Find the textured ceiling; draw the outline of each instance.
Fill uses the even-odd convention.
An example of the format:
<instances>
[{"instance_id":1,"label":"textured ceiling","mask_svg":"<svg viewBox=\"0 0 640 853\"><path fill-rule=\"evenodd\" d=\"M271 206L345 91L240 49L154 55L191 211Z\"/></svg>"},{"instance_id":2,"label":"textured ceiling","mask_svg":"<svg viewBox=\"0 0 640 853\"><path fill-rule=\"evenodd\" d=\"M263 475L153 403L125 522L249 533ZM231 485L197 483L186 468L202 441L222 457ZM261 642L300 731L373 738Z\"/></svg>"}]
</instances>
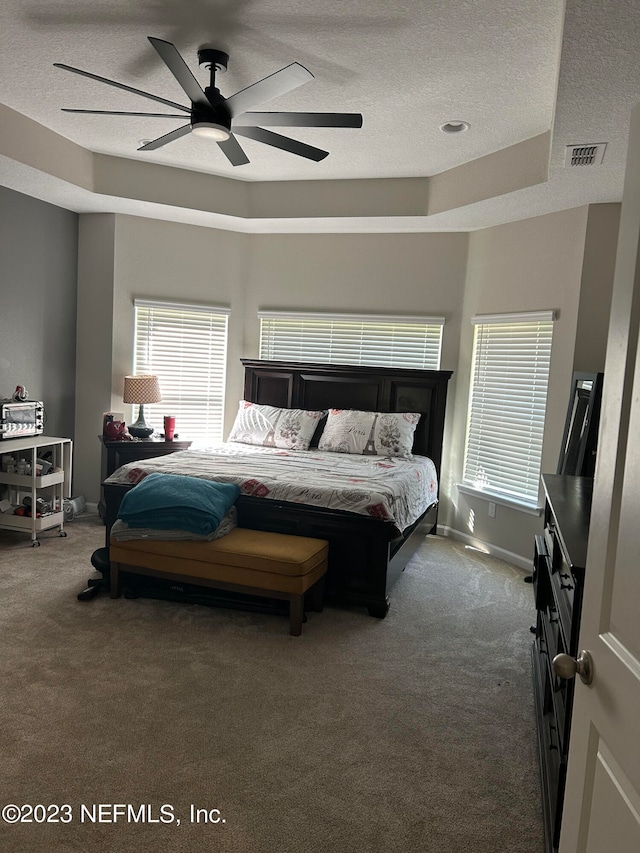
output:
<instances>
[{"instance_id":1,"label":"textured ceiling","mask_svg":"<svg viewBox=\"0 0 640 853\"><path fill-rule=\"evenodd\" d=\"M630 110L640 98L640 36L636 0L601 0L597 3L553 0L410 0L391 5L367 0L286 3L279 0L109 0L97 4L87 0L3 0L0 16L0 104L5 106L0 127L0 183L76 210L116 210L247 230L401 230L472 229L586 203L620 201ZM197 48L208 44L230 54L229 70L216 81L226 97L296 60L308 68L316 78L264 106L268 110L362 112L362 129L279 129L283 133L331 152L318 164L243 138L250 164L232 168L216 145L189 135L153 152L137 152L140 142L160 136L184 123L174 119L78 115L61 112L61 107L162 112L163 107L143 98L53 67L59 61L187 105L187 98L146 38L150 35L173 42L203 87L209 80L197 65ZM88 171L117 166L122 176L84 179L51 166L66 140L89 154ZM221 178L245 200L236 211L176 191L176 174L186 188L194 178L176 170L202 173L202 189L217 197ZM564 168L565 145L606 141L605 163L594 168ZM137 175L127 172L131 192L122 189L125 161L154 165L153 192L135 188ZM438 130L443 122L461 119L471 123L470 131L452 137ZM402 201L406 179L413 179L429 202ZM536 146L537 168L526 162L531 153L517 144L537 138L548 143ZM281 208L266 201L291 196L293 182L299 182L298 198ZM37 122L26 130L23 117Z\"/></svg>"}]
</instances>

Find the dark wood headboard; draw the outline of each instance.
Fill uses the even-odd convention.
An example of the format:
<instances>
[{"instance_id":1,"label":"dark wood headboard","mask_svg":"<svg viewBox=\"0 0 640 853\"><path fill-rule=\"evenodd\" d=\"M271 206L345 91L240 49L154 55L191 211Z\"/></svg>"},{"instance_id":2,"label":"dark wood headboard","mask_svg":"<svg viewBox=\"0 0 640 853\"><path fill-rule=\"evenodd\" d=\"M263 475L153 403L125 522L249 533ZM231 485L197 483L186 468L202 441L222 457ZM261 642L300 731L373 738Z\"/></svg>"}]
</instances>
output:
<instances>
[{"instance_id":1,"label":"dark wood headboard","mask_svg":"<svg viewBox=\"0 0 640 853\"><path fill-rule=\"evenodd\" d=\"M413 453L431 457L440 475L447 387L452 371L429 371L395 368L241 359L245 371L244 398L252 402L281 407L314 410L338 408L385 412L419 412L421 417L414 436Z\"/></svg>"}]
</instances>

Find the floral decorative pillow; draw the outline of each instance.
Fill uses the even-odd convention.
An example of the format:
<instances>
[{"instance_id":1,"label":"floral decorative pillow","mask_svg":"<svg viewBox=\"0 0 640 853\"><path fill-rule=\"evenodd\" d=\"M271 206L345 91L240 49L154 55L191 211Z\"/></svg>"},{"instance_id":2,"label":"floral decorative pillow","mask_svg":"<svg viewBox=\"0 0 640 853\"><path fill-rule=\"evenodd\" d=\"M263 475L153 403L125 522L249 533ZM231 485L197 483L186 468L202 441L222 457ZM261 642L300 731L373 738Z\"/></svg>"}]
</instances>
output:
<instances>
[{"instance_id":1,"label":"floral decorative pillow","mask_svg":"<svg viewBox=\"0 0 640 853\"><path fill-rule=\"evenodd\" d=\"M281 408L253 403L248 401L240 400L239 407L228 441L263 446L294 450L307 450L319 422L326 412Z\"/></svg>"},{"instance_id":2,"label":"floral decorative pillow","mask_svg":"<svg viewBox=\"0 0 640 853\"><path fill-rule=\"evenodd\" d=\"M330 409L325 427L318 443L318 450L365 455L406 457L411 456L415 429L420 417L420 413L385 413L343 409Z\"/></svg>"}]
</instances>

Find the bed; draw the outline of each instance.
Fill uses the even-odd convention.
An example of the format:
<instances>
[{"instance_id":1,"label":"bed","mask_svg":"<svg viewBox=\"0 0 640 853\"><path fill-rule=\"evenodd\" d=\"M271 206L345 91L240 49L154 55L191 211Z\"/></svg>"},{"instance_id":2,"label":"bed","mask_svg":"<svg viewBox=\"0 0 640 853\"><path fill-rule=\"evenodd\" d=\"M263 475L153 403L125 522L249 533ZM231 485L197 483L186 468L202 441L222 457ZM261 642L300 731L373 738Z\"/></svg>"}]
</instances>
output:
<instances>
[{"instance_id":1,"label":"bed","mask_svg":"<svg viewBox=\"0 0 640 853\"><path fill-rule=\"evenodd\" d=\"M258 405L313 411L344 409L383 413L420 413L413 437L412 458L405 459L326 452L317 447L326 423L320 421L309 450L255 447L229 443L208 450L180 451L171 455L124 466L103 483L106 509L107 541L124 493L149 472L181 473L240 484L242 493L237 502L238 523L241 527L320 538L329 540L327 599L366 607L372 616L383 618L389 610L391 589L425 535L435 530L437 519L437 484L440 477L447 385L452 372L299 363L242 359L244 370L244 400ZM427 480L427 502L419 508L410 498L413 481ZM259 456L272 467L253 476L252 466ZM346 478L346 502L336 485L339 474ZM400 484L394 493L389 484L400 476ZM208 459L213 459L211 470L206 469ZM323 484L330 497L322 496Z\"/></svg>"}]
</instances>

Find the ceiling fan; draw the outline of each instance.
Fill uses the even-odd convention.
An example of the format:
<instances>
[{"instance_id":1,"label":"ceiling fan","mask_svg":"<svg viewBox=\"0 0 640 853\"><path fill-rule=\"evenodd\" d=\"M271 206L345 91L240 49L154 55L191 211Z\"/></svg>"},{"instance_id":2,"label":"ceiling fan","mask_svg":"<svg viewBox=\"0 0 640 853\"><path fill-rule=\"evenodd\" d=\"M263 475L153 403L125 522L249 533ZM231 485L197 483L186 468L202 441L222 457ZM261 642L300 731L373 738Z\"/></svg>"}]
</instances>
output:
<instances>
[{"instance_id":1,"label":"ceiling fan","mask_svg":"<svg viewBox=\"0 0 640 853\"><path fill-rule=\"evenodd\" d=\"M251 111L256 107L294 89L312 79L314 75L301 65L295 62L227 98L223 97L215 84L215 74L226 72L229 56L223 52L209 47L198 50L198 64L210 70L210 85L203 90L174 45L158 38L148 37L152 45L185 92L191 103L190 107L71 66L59 63L54 66L150 99L181 111L179 114L62 108L66 112L111 115L150 116L161 118L184 119L189 115L189 123L144 144L137 150L144 151L155 150L189 133L215 141L233 166L248 164L249 160L235 136L243 136L317 162L325 158L329 152L268 130L263 126L280 127L310 127L361 128L363 115L356 113L265 112Z\"/></svg>"}]
</instances>

